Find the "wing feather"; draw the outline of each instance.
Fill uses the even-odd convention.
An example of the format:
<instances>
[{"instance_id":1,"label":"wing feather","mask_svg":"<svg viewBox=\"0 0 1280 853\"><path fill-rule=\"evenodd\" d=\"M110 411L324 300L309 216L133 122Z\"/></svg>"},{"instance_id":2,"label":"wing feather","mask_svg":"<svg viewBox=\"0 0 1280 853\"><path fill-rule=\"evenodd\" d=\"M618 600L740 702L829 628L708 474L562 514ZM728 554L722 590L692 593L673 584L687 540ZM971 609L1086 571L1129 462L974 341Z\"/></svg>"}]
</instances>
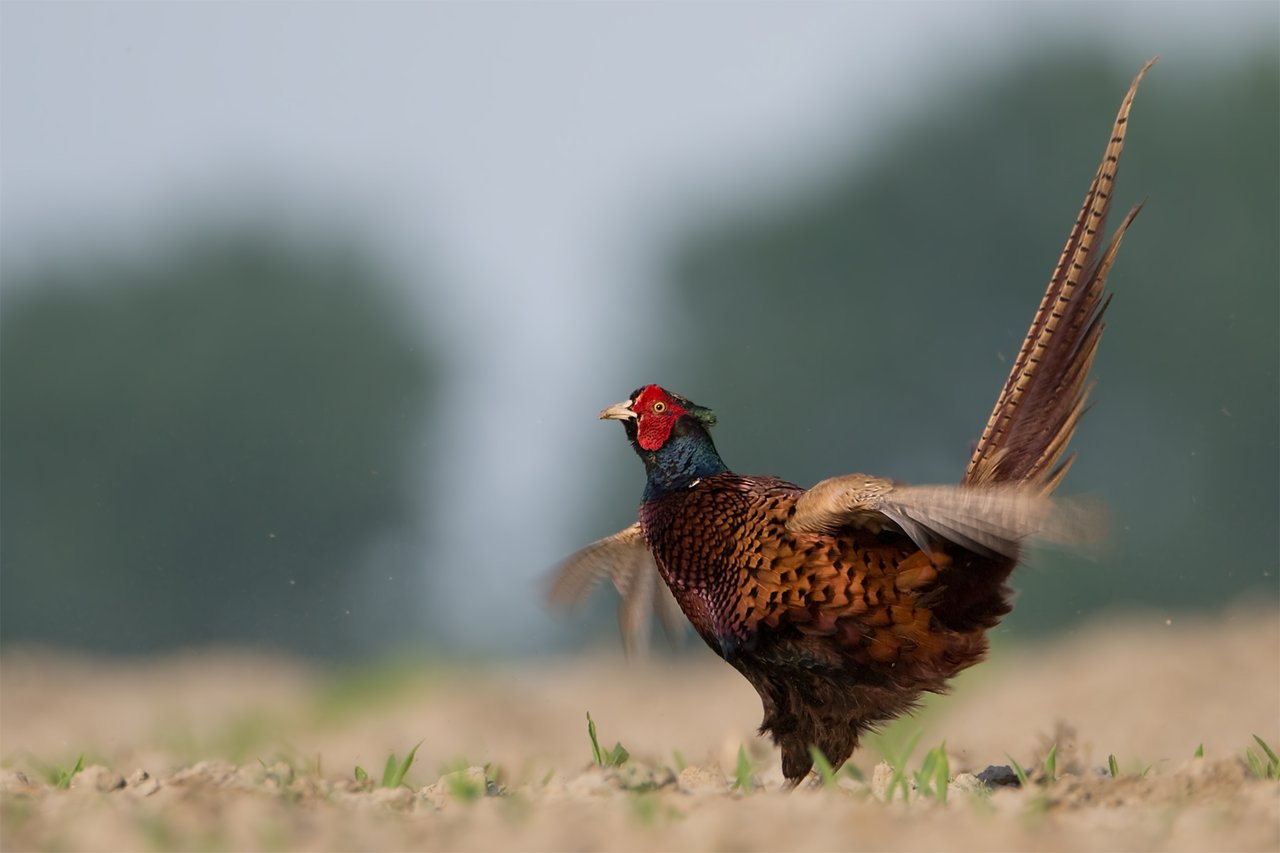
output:
<instances>
[{"instance_id":1,"label":"wing feather","mask_svg":"<svg viewBox=\"0 0 1280 853\"><path fill-rule=\"evenodd\" d=\"M592 543L564 560L556 569L548 597L553 605L580 605L607 576L620 595L618 616L624 647L629 655L641 654L647 650L651 636L651 610L656 613L665 631L673 637L678 635L684 623L684 615L658 571L657 566L644 540L639 524L635 523L612 535Z\"/></svg>"},{"instance_id":2,"label":"wing feather","mask_svg":"<svg viewBox=\"0 0 1280 853\"><path fill-rule=\"evenodd\" d=\"M1016 558L1020 545L1029 538L1069 547L1097 543L1105 529L1105 516L1100 508L1089 502L1051 498L1038 484L904 486L891 481L858 474L827 479L801 495L787 527L796 532L833 533L847 526L877 528L889 522L904 531L920 549L929 552L942 540L982 554L996 554Z\"/></svg>"}]
</instances>

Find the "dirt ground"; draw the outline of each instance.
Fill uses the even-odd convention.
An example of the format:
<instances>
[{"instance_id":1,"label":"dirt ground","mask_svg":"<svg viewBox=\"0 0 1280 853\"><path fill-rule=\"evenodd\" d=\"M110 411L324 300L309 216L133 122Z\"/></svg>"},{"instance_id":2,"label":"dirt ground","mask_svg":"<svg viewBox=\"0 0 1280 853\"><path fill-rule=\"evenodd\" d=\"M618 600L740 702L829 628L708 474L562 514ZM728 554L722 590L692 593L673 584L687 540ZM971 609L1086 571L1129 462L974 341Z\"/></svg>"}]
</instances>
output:
<instances>
[{"instance_id":1,"label":"dirt ground","mask_svg":"<svg viewBox=\"0 0 1280 853\"><path fill-rule=\"evenodd\" d=\"M841 774L833 787L816 783L784 793L776 752L753 733L761 715L758 698L737 674L706 653L628 663L612 652L518 664L398 664L345 672L324 671L289 660L224 651L194 652L132 664L11 649L0 658L0 846L5 850L524 850L1280 850L1280 783L1260 780L1244 759L1248 748L1266 760L1253 734L1280 749L1280 610L1244 607L1205 621L1138 613L1115 618L1043 646L998 645L991 660L962 676L953 694L930 701L922 712L871 740L852 759L866 781ZM930 749L945 741L951 780L945 803L919 790L884 801L892 772L881 754L899 755L917 731L919 743L905 763L908 780ZM1032 787L986 786L972 775L1011 758L1030 769ZM594 766L585 715L589 711L599 727L602 748L621 741L632 755L618 770ZM379 788L388 754L400 757L421 741L404 787ZM83 755L85 766L64 790L49 782ZM1056 742L1056 782L1044 779L1044 757ZM740 748L748 766L737 789ZM1119 779L1107 772L1109 754L1116 757ZM357 764L372 778L355 779Z\"/></svg>"}]
</instances>

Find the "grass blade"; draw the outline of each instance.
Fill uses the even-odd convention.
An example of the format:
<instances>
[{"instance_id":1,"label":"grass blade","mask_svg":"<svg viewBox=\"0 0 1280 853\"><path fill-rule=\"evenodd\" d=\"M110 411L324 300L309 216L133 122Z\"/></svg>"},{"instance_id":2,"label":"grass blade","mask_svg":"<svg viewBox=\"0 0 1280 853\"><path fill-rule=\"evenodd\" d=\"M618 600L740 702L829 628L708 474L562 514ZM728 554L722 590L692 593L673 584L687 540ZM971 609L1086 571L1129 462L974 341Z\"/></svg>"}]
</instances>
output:
<instances>
[{"instance_id":1,"label":"grass blade","mask_svg":"<svg viewBox=\"0 0 1280 853\"><path fill-rule=\"evenodd\" d=\"M589 712L587 712L588 732L592 748L593 759L598 767L618 767L625 763L631 756L619 741L613 748L607 752L601 749L599 744L597 728Z\"/></svg>"},{"instance_id":2,"label":"grass blade","mask_svg":"<svg viewBox=\"0 0 1280 853\"><path fill-rule=\"evenodd\" d=\"M605 754L605 765L611 767L619 767L625 763L630 757L629 751L625 749L620 742L616 742L612 750Z\"/></svg>"},{"instance_id":3,"label":"grass blade","mask_svg":"<svg viewBox=\"0 0 1280 853\"><path fill-rule=\"evenodd\" d=\"M749 759L744 745L740 745L738 753L735 774L735 778L732 789L748 793L754 786L752 776L753 767Z\"/></svg>"},{"instance_id":4,"label":"grass blade","mask_svg":"<svg viewBox=\"0 0 1280 853\"><path fill-rule=\"evenodd\" d=\"M936 797L940 803L946 804L950 779L949 760L946 753L946 745L944 740L935 750L938 756L935 780L935 789Z\"/></svg>"},{"instance_id":5,"label":"grass blade","mask_svg":"<svg viewBox=\"0 0 1280 853\"><path fill-rule=\"evenodd\" d=\"M1251 769L1257 778L1262 779L1267 778L1265 770L1259 757L1250 747L1246 751L1246 758Z\"/></svg>"},{"instance_id":6,"label":"grass blade","mask_svg":"<svg viewBox=\"0 0 1280 853\"><path fill-rule=\"evenodd\" d=\"M893 794L897 787L901 786L903 793L904 802L909 799L909 787L906 776L906 765L921 736L922 732L917 730L908 741L903 750L901 756L895 760L889 759L893 769L893 774L886 789L886 802L892 802Z\"/></svg>"},{"instance_id":7,"label":"grass blade","mask_svg":"<svg viewBox=\"0 0 1280 853\"><path fill-rule=\"evenodd\" d=\"M1013 758L1007 754L1008 758L1021 787L1025 789L1030 788L1030 783L1026 773L1019 763Z\"/></svg>"},{"instance_id":8,"label":"grass blade","mask_svg":"<svg viewBox=\"0 0 1280 853\"><path fill-rule=\"evenodd\" d=\"M922 763L921 769L913 774L919 796L930 796L945 804L947 793L947 787L949 780L949 762L946 755L945 742L928 751Z\"/></svg>"},{"instance_id":9,"label":"grass blade","mask_svg":"<svg viewBox=\"0 0 1280 853\"><path fill-rule=\"evenodd\" d=\"M597 766L604 767L604 759L599 746L596 726L589 712L587 712L588 732L591 743L593 758Z\"/></svg>"},{"instance_id":10,"label":"grass blade","mask_svg":"<svg viewBox=\"0 0 1280 853\"><path fill-rule=\"evenodd\" d=\"M1272 765L1280 765L1280 758L1262 738L1255 734L1251 736L1263 750L1266 754Z\"/></svg>"},{"instance_id":11,"label":"grass blade","mask_svg":"<svg viewBox=\"0 0 1280 853\"><path fill-rule=\"evenodd\" d=\"M409 752L402 761L398 761L394 752L388 755L383 771L380 787L385 788L397 788L404 784L404 780L415 759L416 753L423 741L419 741ZM363 769L357 766L356 771L356 779L360 781L367 780L368 776Z\"/></svg>"},{"instance_id":12,"label":"grass blade","mask_svg":"<svg viewBox=\"0 0 1280 853\"><path fill-rule=\"evenodd\" d=\"M1108 756L1108 768L1113 779L1119 778L1119 771L1117 759L1113 753Z\"/></svg>"},{"instance_id":13,"label":"grass blade","mask_svg":"<svg viewBox=\"0 0 1280 853\"><path fill-rule=\"evenodd\" d=\"M414 761L417 751L421 745L422 741L419 741L410 751L402 762L396 767L392 785L386 787L399 787L403 784L408 772Z\"/></svg>"},{"instance_id":14,"label":"grass blade","mask_svg":"<svg viewBox=\"0 0 1280 853\"><path fill-rule=\"evenodd\" d=\"M1044 773L1047 785L1056 782L1056 762L1057 744L1055 743L1051 748L1044 761Z\"/></svg>"},{"instance_id":15,"label":"grass blade","mask_svg":"<svg viewBox=\"0 0 1280 853\"><path fill-rule=\"evenodd\" d=\"M73 768L69 771L57 770L54 780L54 787L60 790L66 790L70 788L71 782L74 776L83 770L84 763L84 757L82 753L78 758Z\"/></svg>"},{"instance_id":16,"label":"grass blade","mask_svg":"<svg viewBox=\"0 0 1280 853\"><path fill-rule=\"evenodd\" d=\"M1193 754L1193 758L1204 758L1203 744L1202 743L1197 746L1197 748Z\"/></svg>"},{"instance_id":17,"label":"grass blade","mask_svg":"<svg viewBox=\"0 0 1280 853\"><path fill-rule=\"evenodd\" d=\"M819 773L824 789L830 789L836 787L836 776L835 771L830 762L823 752L815 745L810 745L809 749L809 753L814 765L814 769Z\"/></svg>"}]
</instances>

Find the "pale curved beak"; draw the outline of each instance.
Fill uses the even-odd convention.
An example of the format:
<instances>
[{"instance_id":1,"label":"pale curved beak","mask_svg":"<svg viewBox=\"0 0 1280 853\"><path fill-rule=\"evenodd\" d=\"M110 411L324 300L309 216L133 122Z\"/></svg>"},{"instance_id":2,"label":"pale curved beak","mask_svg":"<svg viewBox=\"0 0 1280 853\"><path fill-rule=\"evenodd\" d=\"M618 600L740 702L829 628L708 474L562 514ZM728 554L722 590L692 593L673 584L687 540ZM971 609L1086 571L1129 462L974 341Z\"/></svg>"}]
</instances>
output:
<instances>
[{"instance_id":1,"label":"pale curved beak","mask_svg":"<svg viewBox=\"0 0 1280 853\"><path fill-rule=\"evenodd\" d=\"M612 405L606 408L599 413L599 419L630 420L638 418L636 414L631 408L632 403L631 399L623 402Z\"/></svg>"}]
</instances>

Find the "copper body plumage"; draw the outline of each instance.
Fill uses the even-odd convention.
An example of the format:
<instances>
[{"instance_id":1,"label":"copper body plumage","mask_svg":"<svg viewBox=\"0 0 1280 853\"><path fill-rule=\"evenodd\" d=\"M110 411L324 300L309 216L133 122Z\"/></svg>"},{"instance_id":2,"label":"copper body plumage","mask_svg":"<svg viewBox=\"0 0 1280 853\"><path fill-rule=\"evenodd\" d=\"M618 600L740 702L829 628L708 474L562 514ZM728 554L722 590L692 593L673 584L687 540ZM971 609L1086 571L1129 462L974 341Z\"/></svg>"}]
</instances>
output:
<instances>
[{"instance_id":1,"label":"copper body plumage","mask_svg":"<svg viewBox=\"0 0 1280 853\"><path fill-rule=\"evenodd\" d=\"M1010 611L1009 576L1029 538L1076 546L1099 536L1101 514L1091 506L1051 497L1073 461L1064 453L1088 397L1087 377L1103 328L1104 286L1124 234L1139 210L1132 209L1104 247L1103 235L1131 103L1151 61L1140 70L1122 103L1101 163L1018 356L959 485L909 486L867 475L837 476L807 489L776 478L737 476L722 462L711 439L712 412L656 385L645 386L599 416L620 421L646 468L647 483L637 523L570 556L559 569L551 595L555 601L579 601L606 575L621 592L620 624L628 649L642 648L648 638L651 607L669 627L686 618L708 646L744 675L760 694L765 715L761 727L781 747L783 775L794 785L810 772L814 746L836 767L850 756L863 732L912 708L924 691L943 692L950 677L982 659L988 649L985 633Z\"/></svg>"}]
</instances>

